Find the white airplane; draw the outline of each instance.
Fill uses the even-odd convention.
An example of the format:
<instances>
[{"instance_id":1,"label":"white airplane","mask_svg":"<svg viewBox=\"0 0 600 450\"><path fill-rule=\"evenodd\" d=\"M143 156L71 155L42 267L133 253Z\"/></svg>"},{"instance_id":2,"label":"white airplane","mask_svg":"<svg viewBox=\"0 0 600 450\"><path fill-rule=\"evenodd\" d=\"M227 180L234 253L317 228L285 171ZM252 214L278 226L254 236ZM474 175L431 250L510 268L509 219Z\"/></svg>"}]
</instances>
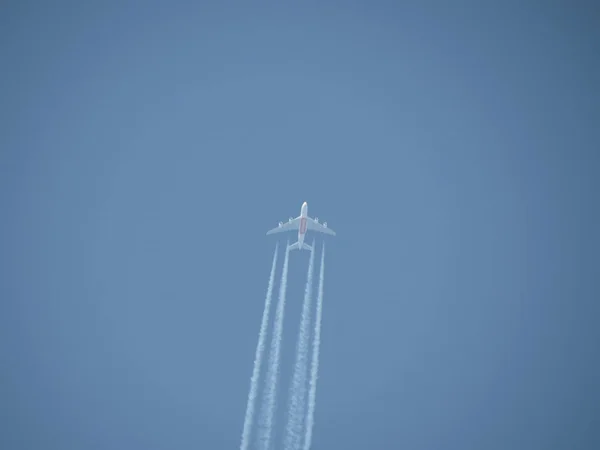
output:
<instances>
[{"instance_id":1,"label":"white airplane","mask_svg":"<svg viewBox=\"0 0 600 450\"><path fill-rule=\"evenodd\" d=\"M267 235L283 232L298 230L298 241L287 248L290 250L299 249L312 250L312 247L304 242L305 236L308 230L319 232L335 236L336 234L334 231L327 227L327 222L320 224L315 216L314 219L307 216L307 211L308 207L307 202L304 202L301 207L300 217L292 218L290 217L288 222L286 223L279 222L278 227L267 232Z\"/></svg>"}]
</instances>

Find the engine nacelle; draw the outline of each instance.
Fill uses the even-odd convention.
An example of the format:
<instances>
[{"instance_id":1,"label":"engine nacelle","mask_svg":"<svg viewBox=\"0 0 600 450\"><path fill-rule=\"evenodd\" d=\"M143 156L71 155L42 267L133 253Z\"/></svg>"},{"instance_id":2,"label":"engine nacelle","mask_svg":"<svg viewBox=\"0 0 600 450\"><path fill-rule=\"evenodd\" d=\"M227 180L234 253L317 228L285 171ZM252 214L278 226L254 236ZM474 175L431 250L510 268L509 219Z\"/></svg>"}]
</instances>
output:
<instances>
[{"instance_id":1,"label":"engine nacelle","mask_svg":"<svg viewBox=\"0 0 600 450\"><path fill-rule=\"evenodd\" d=\"M280 221L278 224L279 227L282 227L283 225L282 221L281 223Z\"/></svg>"},{"instance_id":2,"label":"engine nacelle","mask_svg":"<svg viewBox=\"0 0 600 450\"><path fill-rule=\"evenodd\" d=\"M314 219L317 224L319 222L318 217L315 217Z\"/></svg>"},{"instance_id":3,"label":"engine nacelle","mask_svg":"<svg viewBox=\"0 0 600 450\"><path fill-rule=\"evenodd\" d=\"M323 225L326 229L327 227L327 222L324 222Z\"/></svg>"},{"instance_id":4,"label":"engine nacelle","mask_svg":"<svg viewBox=\"0 0 600 450\"><path fill-rule=\"evenodd\" d=\"M293 218L291 216L289 219L289 222L292 222Z\"/></svg>"}]
</instances>

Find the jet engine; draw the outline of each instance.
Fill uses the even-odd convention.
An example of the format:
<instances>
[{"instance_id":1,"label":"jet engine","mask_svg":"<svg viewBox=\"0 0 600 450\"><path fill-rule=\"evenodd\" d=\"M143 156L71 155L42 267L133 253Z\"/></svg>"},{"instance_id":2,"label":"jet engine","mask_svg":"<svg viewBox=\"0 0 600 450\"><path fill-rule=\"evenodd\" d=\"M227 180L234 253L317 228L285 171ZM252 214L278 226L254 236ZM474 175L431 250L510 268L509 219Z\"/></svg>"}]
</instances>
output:
<instances>
[{"instance_id":1,"label":"jet engine","mask_svg":"<svg viewBox=\"0 0 600 450\"><path fill-rule=\"evenodd\" d=\"M283 226L283 223L281 222L279 222L278 226L281 227Z\"/></svg>"},{"instance_id":2,"label":"jet engine","mask_svg":"<svg viewBox=\"0 0 600 450\"><path fill-rule=\"evenodd\" d=\"M293 218L291 216L289 219L289 222L292 222Z\"/></svg>"},{"instance_id":3,"label":"jet engine","mask_svg":"<svg viewBox=\"0 0 600 450\"><path fill-rule=\"evenodd\" d=\"M326 229L327 227L327 222L324 222L323 225Z\"/></svg>"},{"instance_id":4,"label":"jet engine","mask_svg":"<svg viewBox=\"0 0 600 450\"><path fill-rule=\"evenodd\" d=\"M318 217L315 217L314 219L316 223L320 222L318 221Z\"/></svg>"}]
</instances>

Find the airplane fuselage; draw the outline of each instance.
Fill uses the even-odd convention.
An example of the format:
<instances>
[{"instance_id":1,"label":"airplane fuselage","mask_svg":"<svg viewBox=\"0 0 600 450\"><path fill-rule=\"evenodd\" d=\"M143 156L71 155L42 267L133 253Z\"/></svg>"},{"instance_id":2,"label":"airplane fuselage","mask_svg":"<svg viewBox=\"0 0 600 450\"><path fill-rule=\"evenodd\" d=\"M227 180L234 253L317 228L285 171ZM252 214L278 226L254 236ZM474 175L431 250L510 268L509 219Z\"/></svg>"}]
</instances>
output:
<instances>
[{"instance_id":1,"label":"airplane fuselage","mask_svg":"<svg viewBox=\"0 0 600 450\"><path fill-rule=\"evenodd\" d=\"M306 234L307 226L307 211L308 207L307 202L304 202L301 207L300 217L300 221L298 231L298 240L299 248L302 248Z\"/></svg>"}]
</instances>

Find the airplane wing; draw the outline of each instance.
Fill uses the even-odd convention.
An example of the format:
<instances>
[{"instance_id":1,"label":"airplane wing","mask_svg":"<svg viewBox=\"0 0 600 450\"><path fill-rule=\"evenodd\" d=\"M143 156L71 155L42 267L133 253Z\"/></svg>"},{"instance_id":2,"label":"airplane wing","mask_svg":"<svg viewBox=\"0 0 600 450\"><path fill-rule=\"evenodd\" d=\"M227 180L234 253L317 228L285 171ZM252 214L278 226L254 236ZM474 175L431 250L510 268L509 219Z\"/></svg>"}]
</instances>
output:
<instances>
[{"instance_id":1,"label":"airplane wing","mask_svg":"<svg viewBox=\"0 0 600 450\"><path fill-rule=\"evenodd\" d=\"M268 231L267 234L268 235L281 232L285 232L289 231L298 230L300 221L300 217L291 220L285 223L283 223L277 227Z\"/></svg>"},{"instance_id":2,"label":"airplane wing","mask_svg":"<svg viewBox=\"0 0 600 450\"><path fill-rule=\"evenodd\" d=\"M309 217L307 219L307 229L312 231L319 232L330 235L335 236L336 234L334 231L313 219Z\"/></svg>"}]
</instances>

